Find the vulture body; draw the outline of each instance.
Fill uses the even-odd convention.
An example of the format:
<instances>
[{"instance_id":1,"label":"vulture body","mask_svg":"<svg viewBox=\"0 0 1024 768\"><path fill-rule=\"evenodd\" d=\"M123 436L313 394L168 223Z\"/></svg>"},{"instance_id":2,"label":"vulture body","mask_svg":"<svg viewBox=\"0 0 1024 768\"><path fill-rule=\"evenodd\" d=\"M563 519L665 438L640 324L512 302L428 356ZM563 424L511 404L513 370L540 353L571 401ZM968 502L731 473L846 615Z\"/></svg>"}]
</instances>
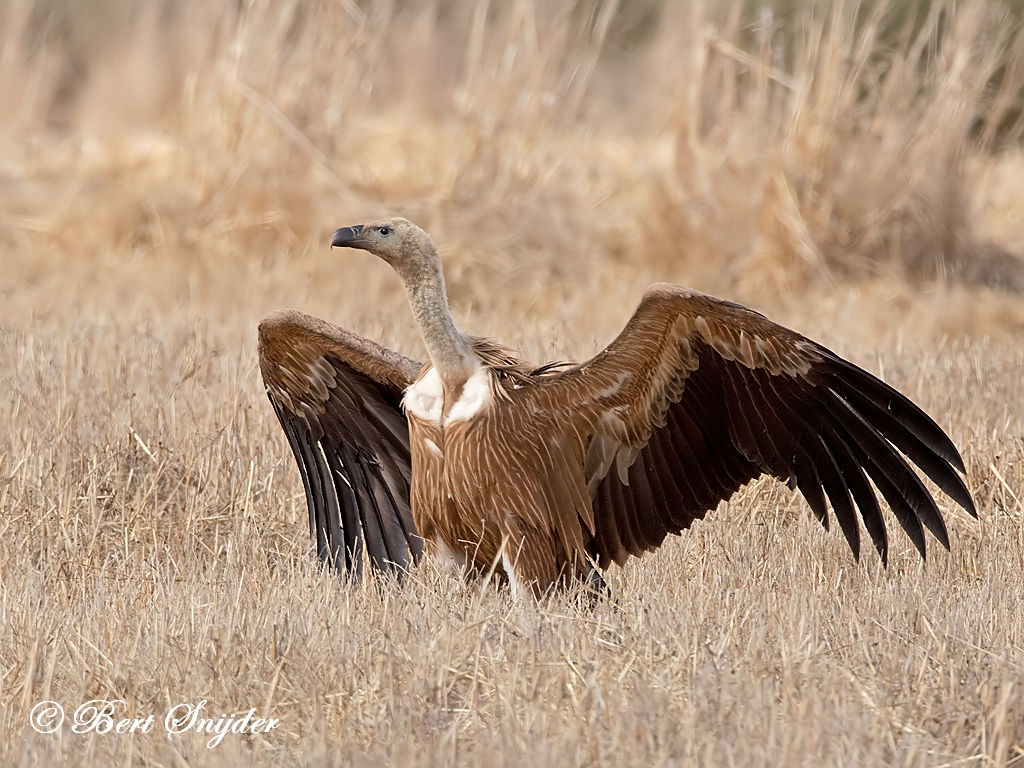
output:
<instances>
[{"instance_id":1,"label":"vulture body","mask_svg":"<svg viewBox=\"0 0 1024 768\"><path fill-rule=\"evenodd\" d=\"M267 392L294 453L305 487L310 524L320 557L343 572L362 573L364 546L373 569L401 574L427 550L472 570L503 572L515 593L530 588L537 595L573 579L602 584L598 570L658 547L668 535L680 532L750 480L767 473L799 489L822 524L828 527L830 507L855 556L859 556L861 532L857 514L884 563L889 543L876 489L924 558L926 528L948 549L948 535L939 509L908 459L972 516L976 514L958 451L942 429L905 396L833 352L739 305L666 283L650 287L623 332L605 349L585 364L533 366L518 360L496 343L464 335L456 327L449 311L440 261L428 236L411 222L395 218L337 230L331 245L366 249L391 264L403 280L430 358L424 365L297 310L276 311L259 325L260 366Z\"/></svg>"}]
</instances>

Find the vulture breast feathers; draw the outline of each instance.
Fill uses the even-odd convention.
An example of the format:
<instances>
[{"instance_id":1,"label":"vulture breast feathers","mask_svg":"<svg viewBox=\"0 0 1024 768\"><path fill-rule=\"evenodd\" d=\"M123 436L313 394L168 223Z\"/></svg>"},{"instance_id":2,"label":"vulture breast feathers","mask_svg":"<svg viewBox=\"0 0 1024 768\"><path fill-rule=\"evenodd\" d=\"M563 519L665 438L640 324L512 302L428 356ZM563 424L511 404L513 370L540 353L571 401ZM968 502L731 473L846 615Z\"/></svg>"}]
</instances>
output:
<instances>
[{"instance_id":1,"label":"vulture breast feathers","mask_svg":"<svg viewBox=\"0 0 1024 768\"><path fill-rule=\"evenodd\" d=\"M669 534L679 533L749 481L766 473L800 490L822 525L829 527L830 509L855 556L859 556L862 524L884 563L890 547L879 494L924 558L926 528L946 549L950 545L942 514L911 462L948 496L976 518L960 454L942 429L906 396L826 348L742 306L668 284L652 285L620 335L593 359L578 365L534 367L518 361L493 343L462 335L430 317L448 312L438 258L423 231L400 219L338 231L334 244L361 247L383 257L403 275L432 362L423 365L316 318L294 311L279 311L260 323L260 365L267 391L299 466L318 555L340 571L361 574L365 549L373 569L401 574L427 547L480 568L500 561L514 589L527 584L538 594L569 577L581 577L658 547ZM435 290L418 292L404 272L422 274L361 233L367 228L420 237L418 259L436 266ZM439 399L437 412L403 408L403 393L414 391L420 404L430 380ZM486 381L487 391L466 404L477 381Z\"/></svg>"}]
</instances>

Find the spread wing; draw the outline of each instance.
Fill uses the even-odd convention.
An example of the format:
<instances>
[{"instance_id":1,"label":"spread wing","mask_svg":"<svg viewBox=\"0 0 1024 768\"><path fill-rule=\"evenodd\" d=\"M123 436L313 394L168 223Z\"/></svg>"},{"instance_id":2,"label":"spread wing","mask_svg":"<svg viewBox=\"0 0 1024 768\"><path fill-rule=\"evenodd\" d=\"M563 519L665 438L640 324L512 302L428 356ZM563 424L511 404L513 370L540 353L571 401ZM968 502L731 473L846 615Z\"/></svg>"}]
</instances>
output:
<instances>
[{"instance_id":1,"label":"spread wing","mask_svg":"<svg viewBox=\"0 0 1024 768\"><path fill-rule=\"evenodd\" d=\"M667 284L652 285L622 333L595 358L534 389L546 407L571 402L575 429L587 442L585 474L593 501L591 553L602 567L659 546L668 533L678 533L749 481L767 473L799 489L824 527L829 525L826 498L854 554L859 557L860 533L855 506L884 564L889 548L885 524L872 482L924 558L926 527L948 549L948 532L933 498L908 460L976 518L973 500L961 476L965 464L948 436L913 402L875 377L810 340L744 307Z\"/></svg>"},{"instance_id":2,"label":"spread wing","mask_svg":"<svg viewBox=\"0 0 1024 768\"><path fill-rule=\"evenodd\" d=\"M311 534L315 537L318 556L340 571L362 575L364 542L373 568L401 572L422 554L423 543L416 531L410 511L411 468L408 425L400 406L402 394L418 373L421 365L366 339L300 312L284 309L265 318L259 326L259 362L267 392L293 452L305 487Z\"/></svg>"}]
</instances>

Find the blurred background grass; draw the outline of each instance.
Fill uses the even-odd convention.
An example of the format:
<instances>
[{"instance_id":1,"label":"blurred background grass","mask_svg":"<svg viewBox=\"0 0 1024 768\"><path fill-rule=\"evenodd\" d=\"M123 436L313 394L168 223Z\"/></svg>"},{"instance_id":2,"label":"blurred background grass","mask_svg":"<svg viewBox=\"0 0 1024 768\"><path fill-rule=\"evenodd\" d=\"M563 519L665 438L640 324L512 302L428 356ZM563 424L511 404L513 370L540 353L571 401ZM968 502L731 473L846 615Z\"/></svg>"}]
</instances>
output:
<instances>
[{"instance_id":1,"label":"blurred background grass","mask_svg":"<svg viewBox=\"0 0 1024 768\"><path fill-rule=\"evenodd\" d=\"M274 259L318 243L335 224L387 211L408 214L439 236L456 273L466 260L505 272L519 263L550 273L617 263L648 265L711 290L774 291L883 277L919 284L938 281L1019 291L1024 285L1024 236L1014 201L1024 166L1019 150L1023 43L1018 30L1020 3L665 3L654 0L555 2L175 2L5 0L0 77L3 237L8 252L31 252L30 241L105 265L101 251L152 252L181 261L240 255Z\"/></svg>"}]
</instances>

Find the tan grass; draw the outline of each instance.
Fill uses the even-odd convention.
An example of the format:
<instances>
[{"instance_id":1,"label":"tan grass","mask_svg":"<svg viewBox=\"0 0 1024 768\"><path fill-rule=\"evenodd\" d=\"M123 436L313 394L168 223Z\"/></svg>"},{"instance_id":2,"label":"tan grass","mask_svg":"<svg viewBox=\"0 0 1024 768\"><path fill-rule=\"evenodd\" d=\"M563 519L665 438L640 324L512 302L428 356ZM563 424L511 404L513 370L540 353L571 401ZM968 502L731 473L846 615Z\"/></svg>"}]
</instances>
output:
<instances>
[{"instance_id":1,"label":"tan grass","mask_svg":"<svg viewBox=\"0 0 1024 768\"><path fill-rule=\"evenodd\" d=\"M1022 765L1024 754L1024 302L1011 290L1021 275L1020 156L1004 145L1016 136L1021 43L997 6L936 4L934 16L894 34L890 15L818 5L783 21L701 2L368 4L275 2L144 5L10 0L0 5L0 558L0 764L393 765L463 764ZM273 307L298 306L416 356L423 354L394 274L368 257L327 252L326 233L386 210L413 216L433 232L446 260L456 313L467 330L500 336L533 358L588 356L618 332L647 282L670 279L747 302L881 374L931 412L962 448L982 519L974 523L942 499L954 546L919 563L905 535L894 530L890 569L852 559L838 533L822 531L798 496L769 480L756 482L656 554L610 572L615 598L589 611L563 595L537 606L425 564L404 584L342 585L310 558L303 494L286 445L262 392L255 361L255 323ZM229 736L213 750L198 736L37 734L27 726L30 708L44 698L72 707L92 698L124 698L128 717L207 699L212 713L256 708L283 723L267 736Z\"/></svg>"}]
</instances>

